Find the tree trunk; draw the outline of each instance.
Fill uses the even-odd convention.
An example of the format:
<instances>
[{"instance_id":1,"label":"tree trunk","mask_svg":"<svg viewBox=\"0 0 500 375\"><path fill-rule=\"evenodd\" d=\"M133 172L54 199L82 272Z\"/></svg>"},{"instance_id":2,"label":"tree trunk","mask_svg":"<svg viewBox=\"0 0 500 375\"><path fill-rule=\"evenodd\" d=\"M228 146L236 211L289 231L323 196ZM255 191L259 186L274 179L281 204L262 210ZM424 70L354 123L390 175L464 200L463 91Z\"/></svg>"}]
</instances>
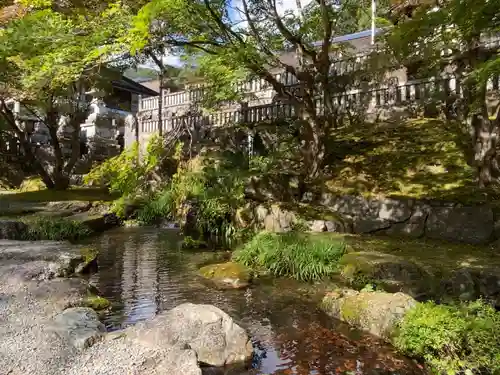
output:
<instances>
[{"instance_id":1,"label":"tree trunk","mask_svg":"<svg viewBox=\"0 0 500 375\"><path fill-rule=\"evenodd\" d=\"M497 151L498 137L500 127L497 120L489 120L486 114L474 113L469 120L470 127L472 132L474 152L474 160L477 170L477 175L479 187L482 188L486 187L499 177L498 158L499 156Z\"/></svg>"},{"instance_id":2,"label":"tree trunk","mask_svg":"<svg viewBox=\"0 0 500 375\"><path fill-rule=\"evenodd\" d=\"M325 155L325 135L324 126L321 122L321 120L315 116L308 116L307 113L304 117L304 121L306 122L304 138L304 142L302 150L304 159L304 166L308 182L310 183L318 179L321 174L321 171L323 167Z\"/></svg>"},{"instance_id":3,"label":"tree trunk","mask_svg":"<svg viewBox=\"0 0 500 375\"><path fill-rule=\"evenodd\" d=\"M69 188L70 182L69 176L62 174L57 175L53 176L54 183L52 187L51 188L47 187L50 189L59 190L65 190Z\"/></svg>"},{"instance_id":4,"label":"tree trunk","mask_svg":"<svg viewBox=\"0 0 500 375\"><path fill-rule=\"evenodd\" d=\"M55 187L55 185L51 178L46 174L41 175L39 174L41 178L43 183L44 183L48 190L49 189L54 189Z\"/></svg>"}]
</instances>

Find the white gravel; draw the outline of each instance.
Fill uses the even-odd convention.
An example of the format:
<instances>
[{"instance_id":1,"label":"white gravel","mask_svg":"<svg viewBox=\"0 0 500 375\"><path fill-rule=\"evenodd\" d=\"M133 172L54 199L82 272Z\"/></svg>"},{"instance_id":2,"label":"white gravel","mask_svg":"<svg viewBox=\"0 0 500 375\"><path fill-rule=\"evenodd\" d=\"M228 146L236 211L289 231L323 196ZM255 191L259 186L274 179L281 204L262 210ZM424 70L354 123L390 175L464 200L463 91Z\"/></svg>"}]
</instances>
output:
<instances>
[{"instance_id":1,"label":"white gravel","mask_svg":"<svg viewBox=\"0 0 500 375\"><path fill-rule=\"evenodd\" d=\"M79 304L88 291L88 284L80 278L50 278L50 269L61 260L57 256L58 243L28 243L0 241L0 375L189 375L202 375L196 352L177 335L174 343L163 345L165 334L162 329L166 325L172 330L182 322L170 319L166 322L159 318L149 326L129 328L121 332L102 334L102 325L96 319L94 312L87 309L66 309ZM203 336L208 347L215 346L221 336L224 346L218 349L226 353L227 345L236 345L236 352L245 351L246 347L239 348L234 331L238 328L227 316L226 325L212 321L204 322ZM78 335L86 336L97 328L97 342L89 348L74 348L75 342L80 342ZM185 317L195 315L203 321L202 317L209 309L185 303ZM188 327L192 336L198 320L192 321L187 317L183 325ZM67 263L68 243L60 243L60 249L64 256L62 262ZM220 326L228 331L211 333L204 336L205 332ZM195 345L199 337L189 338ZM206 352L210 359L211 352ZM64 327L70 327L66 332Z\"/></svg>"}]
</instances>

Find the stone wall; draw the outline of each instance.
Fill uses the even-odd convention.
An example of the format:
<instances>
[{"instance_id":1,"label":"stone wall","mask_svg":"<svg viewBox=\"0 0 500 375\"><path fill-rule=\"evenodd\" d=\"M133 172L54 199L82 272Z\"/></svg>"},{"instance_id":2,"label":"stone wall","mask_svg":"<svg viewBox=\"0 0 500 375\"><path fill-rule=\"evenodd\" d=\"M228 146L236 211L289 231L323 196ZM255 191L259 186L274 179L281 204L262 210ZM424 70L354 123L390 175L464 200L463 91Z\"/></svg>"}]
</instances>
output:
<instances>
[{"instance_id":1,"label":"stone wall","mask_svg":"<svg viewBox=\"0 0 500 375\"><path fill-rule=\"evenodd\" d=\"M315 211L324 213L317 213L306 222L310 229L314 231L325 231L364 234L383 234L393 236L404 236L414 238L427 238L474 244L483 244L492 242L500 238L500 212L489 204L467 205L456 203L425 200L387 198L379 199L374 199L348 195L340 196L326 194L321 197L319 206L323 209ZM254 216L266 230L283 231L291 230L293 226L299 224L301 216L291 211L273 205L268 207L260 206L255 212Z\"/></svg>"}]
</instances>

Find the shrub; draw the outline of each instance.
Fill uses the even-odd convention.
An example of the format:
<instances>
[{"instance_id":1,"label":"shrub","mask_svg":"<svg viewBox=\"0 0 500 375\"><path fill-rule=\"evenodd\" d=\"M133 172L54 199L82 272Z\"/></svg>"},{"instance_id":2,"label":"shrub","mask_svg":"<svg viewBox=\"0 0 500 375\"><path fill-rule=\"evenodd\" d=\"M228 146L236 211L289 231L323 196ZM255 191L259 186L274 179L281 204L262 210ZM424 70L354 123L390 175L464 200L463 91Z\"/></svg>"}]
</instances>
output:
<instances>
[{"instance_id":1,"label":"shrub","mask_svg":"<svg viewBox=\"0 0 500 375\"><path fill-rule=\"evenodd\" d=\"M237 207L241 205L244 197L244 181L232 166L230 159L215 159L196 157L180 164L178 169L164 189L152 196L151 200L146 204L138 214L138 220L147 224L152 223L161 218L166 218L172 220L182 220L186 210L191 205L196 206L196 229L205 236L214 236L227 240L234 236L237 232L233 222L233 217Z\"/></svg>"},{"instance_id":2,"label":"shrub","mask_svg":"<svg viewBox=\"0 0 500 375\"><path fill-rule=\"evenodd\" d=\"M261 232L249 242L233 253L233 259L251 268L262 268L277 276L288 276L305 281L312 281L333 275L338 269L339 261L346 249L345 243L339 239L334 239L320 235L292 232L284 234Z\"/></svg>"},{"instance_id":3,"label":"shrub","mask_svg":"<svg viewBox=\"0 0 500 375\"><path fill-rule=\"evenodd\" d=\"M395 340L395 345L401 350L410 355L424 359L434 372L447 374L472 373L487 373L496 374L500 373L500 313L495 311L493 307L481 301L454 306L438 305L432 302L420 303L406 315L402 322Z\"/></svg>"},{"instance_id":4,"label":"shrub","mask_svg":"<svg viewBox=\"0 0 500 375\"><path fill-rule=\"evenodd\" d=\"M38 177L36 178L32 177L34 178L29 178L24 180L21 184L19 188L20 193L21 192L29 192L42 190L47 188L46 187L42 180Z\"/></svg>"},{"instance_id":5,"label":"shrub","mask_svg":"<svg viewBox=\"0 0 500 375\"><path fill-rule=\"evenodd\" d=\"M84 181L87 184L105 186L113 193L118 193L123 196L134 196L142 192L142 190L149 191L153 185L150 181L157 181L161 180L163 176L159 176L159 168L165 164L169 164L171 155L163 146L163 140L158 136L153 136L149 141L145 154L141 158L139 154L139 146L137 142L127 149L115 157L111 158L96 166L85 176ZM169 165L166 169L168 173L173 167Z\"/></svg>"},{"instance_id":6,"label":"shrub","mask_svg":"<svg viewBox=\"0 0 500 375\"><path fill-rule=\"evenodd\" d=\"M172 219L175 209L173 192L170 189L166 188L159 193L151 199L146 201L142 208L138 211L137 220L142 223L147 224L151 224L156 222L161 219Z\"/></svg>"},{"instance_id":7,"label":"shrub","mask_svg":"<svg viewBox=\"0 0 500 375\"><path fill-rule=\"evenodd\" d=\"M76 221L72 221L60 218L56 219L40 218L28 224L28 230L25 234L25 240L52 240L56 241L63 240L76 240L88 237L93 231L84 224Z\"/></svg>"},{"instance_id":8,"label":"shrub","mask_svg":"<svg viewBox=\"0 0 500 375\"><path fill-rule=\"evenodd\" d=\"M84 178L84 183L108 187L109 191L113 193L119 193L124 196L135 193L141 184L144 173L144 169L139 163L139 146L135 142L132 146L113 158L110 158L93 168Z\"/></svg>"}]
</instances>

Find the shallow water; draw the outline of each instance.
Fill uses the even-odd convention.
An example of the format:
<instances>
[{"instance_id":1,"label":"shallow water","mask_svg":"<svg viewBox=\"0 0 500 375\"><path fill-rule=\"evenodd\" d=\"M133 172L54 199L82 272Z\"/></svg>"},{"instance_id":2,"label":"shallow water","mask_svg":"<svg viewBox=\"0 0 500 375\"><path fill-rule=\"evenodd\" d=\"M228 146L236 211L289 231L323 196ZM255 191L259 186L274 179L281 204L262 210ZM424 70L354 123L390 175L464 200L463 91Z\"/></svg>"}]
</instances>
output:
<instances>
[{"instance_id":1,"label":"shallow water","mask_svg":"<svg viewBox=\"0 0 500 375\"><path fill-rule=\"evenodd\" d=\"M100 250L98 273L91 276L91 281L114 306L103 318L109 330L119 329L151 317L159 312L185 302L213 304L225 311L250 332L257 353L247 374L357 374L423 374L415 363L395 353L393 349L369 335L362 334L339 322L333 321L316 308L315 298L304 298L304 290L310 295L314 287L283 279L254 285L249 289L224 291L215 289L197 276L196 271L201 264L222 259L225 253L198 253L179 251L180 238L176 232L167 230L122 228L105 233L92 241Z\"/></svg>"}]
</instances>

